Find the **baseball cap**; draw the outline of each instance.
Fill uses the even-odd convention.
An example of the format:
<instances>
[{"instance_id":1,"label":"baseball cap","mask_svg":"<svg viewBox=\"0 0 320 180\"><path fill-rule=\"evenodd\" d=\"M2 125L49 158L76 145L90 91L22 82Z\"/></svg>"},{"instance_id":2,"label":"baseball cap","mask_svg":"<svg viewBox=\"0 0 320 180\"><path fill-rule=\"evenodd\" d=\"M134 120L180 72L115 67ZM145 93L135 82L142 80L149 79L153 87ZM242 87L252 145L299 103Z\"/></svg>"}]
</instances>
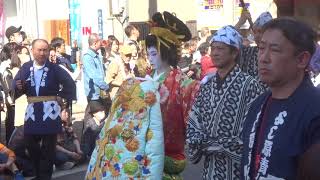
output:
<instances>
[{"instance_id":1,"label":"baseball cap","mask_svg":"<svg viewBox=\"0 0 320 180\"><path fill-rule=\"evenodd\" d=\"M133 50L131 46L127 45L123 45L124 46L121 46L119 51L121 51L119 52L125 55L132 54Z\"/></svg>"},{"instance_id":2,"label":"baseball cap","mask_svg":"<svg viewBox=\"0 0 320 180\"><path fill-rule=\"evenodd\" d=\"M19 26L18 28L14 26L11 26L7 28L5 34L8 39L9 39L12 34L19 32L22 28L22 26Z\"/></svg>"}]
</instances>

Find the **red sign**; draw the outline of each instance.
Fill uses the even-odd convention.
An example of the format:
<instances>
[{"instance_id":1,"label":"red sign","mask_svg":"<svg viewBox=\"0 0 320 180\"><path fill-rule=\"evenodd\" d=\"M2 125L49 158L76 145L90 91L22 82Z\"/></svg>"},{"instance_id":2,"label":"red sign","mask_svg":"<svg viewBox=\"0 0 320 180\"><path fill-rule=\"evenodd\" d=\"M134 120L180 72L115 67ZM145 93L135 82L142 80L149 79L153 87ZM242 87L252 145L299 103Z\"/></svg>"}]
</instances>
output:
<instances>
[{"instance_id":1,"label":"red sign","mask_svg":"<svg viewBox=\"0 0 320 180\"><path fill-rule=\"evenodd\" d=\"M82 27L82 34L85 35L90 35L92 32L92 27Z\"/></svg>"}]
</instances>

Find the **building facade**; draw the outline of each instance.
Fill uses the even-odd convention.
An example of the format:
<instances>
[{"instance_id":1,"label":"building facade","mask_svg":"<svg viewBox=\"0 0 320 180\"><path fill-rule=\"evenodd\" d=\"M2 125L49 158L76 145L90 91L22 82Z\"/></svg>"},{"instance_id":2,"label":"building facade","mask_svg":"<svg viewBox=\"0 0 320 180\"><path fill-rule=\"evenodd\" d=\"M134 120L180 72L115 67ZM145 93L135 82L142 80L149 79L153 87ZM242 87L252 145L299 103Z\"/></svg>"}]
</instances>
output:
<instances>
[{"instance_id":1,"label":"building facade","mask_svg":"<svg viewBox=\"0 0 320 180\"><path fill-rule=\"evenodd\" d=\"M23 29L28 35L30 39L39 38L44 38L50 41L54 37L58 36L64 38L70 46L73 40L78 40L79 44L83 49L87 49L87 41L89 34L94 32L98 34L106 40L108 35L115 35L122 43L126 38L123 29L130 23L138 25L141 29L142 39L148 32L146 21L150 20L151 16L156 12L168 11L174 13L190 27L193 35L197 35L198 30L206 26L212 29L216 29L227 24L234 24L238 19L241 13L240 3L239 0L134 0L38 0L0 0L0 24L1 22L0 34L4 40L4 29L12 25L17 26L23 25ZM296 16L310 23L316 28L320 22L320 0L244 0L248 6L254 20L261 12L270 11L273 16L292 15ZM280 8L277 13L277 6Z\"/></svg>"}]
</instances>

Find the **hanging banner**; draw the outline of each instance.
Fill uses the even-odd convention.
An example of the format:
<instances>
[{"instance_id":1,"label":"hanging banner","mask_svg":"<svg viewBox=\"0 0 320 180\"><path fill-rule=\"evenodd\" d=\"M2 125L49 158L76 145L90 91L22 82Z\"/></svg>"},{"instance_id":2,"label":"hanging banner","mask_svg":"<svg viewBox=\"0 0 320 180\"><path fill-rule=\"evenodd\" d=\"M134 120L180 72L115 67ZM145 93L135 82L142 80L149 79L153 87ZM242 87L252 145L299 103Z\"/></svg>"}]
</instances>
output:
<instances>
[{"instance_id":1,"label":"hanging banner","mask_svg":"<svg viewBox=\"0 0 320 180\"><path fill-rule=\"evenodd\" d=\"M223 0L198 0L198 7L197 22L197 26L202 27L208 27L211 29L217 29L224 25L225 23L225 21L223 17L224 15L224 7ZM214 24L213 22L214 20Z\"/></svg>"},{"instance_id":2,"label":"hanging banner","mask_svg":"<svg viewBox=\"0 0 320 180\"><path fill-rule=\"evenodd\" d=\"M234 0L235 2L233 4L233 24L235 24L239 21L243 8L241 5L240 0ZM250 9L251 9L250 4L250 0L244 0L246 8L251 12ZM249 24L247 21L241 28L246 29L248 29L250 25Z\"/></svg>"},{"instance_id":3,"label":"hanging banner","mask_svg":"<svg viewBox=\"0 0 320 180\"><path fill-rule=\"evenodd\" d=\"M77 39L78 45L81 49L81 36L82 32L81 23L81 15L80 0L69 0L69 4L70 18L69 16L70 21L70 25L71 41L71 46L75 39L76 41Z\"/></svg>"},{"instance_id":4,"label":"hanging banner","mask_svg":"<svg viewBox=\"0 0 320 180\"><path fill-rule=\"evenodd\" d=\"M212 30L216 30L226 25L235 25L238 21L242 12L242 8L240 4L240 0L197 0L197 5L198 9L197 16L197 28L198 30L203 27L207 27ZM276 17L277 12L275 3L271 0L244 0L246 6L250 12L253 21L263 12L267 11L271 13L273 17ZM241 28L249 28L249 23L245 23Z\"/></svg>"},{"instance_id":5,"label":"hanging banner","mask_svg":"<svg viewBox=\"0 0 320 180\"><path fill-rule=\"evenodd\" d=\"M102 13L102 9L98 9L98 34L101 39L103 39L103 20Z\"/></svg>"}]
</instances>

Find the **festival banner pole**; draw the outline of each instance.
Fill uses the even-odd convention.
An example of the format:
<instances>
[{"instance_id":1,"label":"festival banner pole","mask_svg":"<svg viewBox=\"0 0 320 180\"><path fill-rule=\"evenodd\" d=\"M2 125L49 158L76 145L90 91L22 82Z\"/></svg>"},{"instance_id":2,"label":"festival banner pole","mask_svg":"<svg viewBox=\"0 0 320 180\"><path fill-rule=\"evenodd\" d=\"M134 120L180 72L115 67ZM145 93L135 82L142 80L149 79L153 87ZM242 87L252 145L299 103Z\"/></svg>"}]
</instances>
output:
<instances>
[{"instance_id":1,"label":"festival banner pole","mask_svg":"<svg viewBox=\"0 0 320 180\"><path fill-rule=\"evenodd\" d=\"M243 9L244 10L248 11L249 13L249 11L246 6L244 2L244 0L240 0L240 3ZM253 22L251 18L249 19L248 20L250 25L249 29L252 29L253 27Z\"/></svg>"}]
</instances>

